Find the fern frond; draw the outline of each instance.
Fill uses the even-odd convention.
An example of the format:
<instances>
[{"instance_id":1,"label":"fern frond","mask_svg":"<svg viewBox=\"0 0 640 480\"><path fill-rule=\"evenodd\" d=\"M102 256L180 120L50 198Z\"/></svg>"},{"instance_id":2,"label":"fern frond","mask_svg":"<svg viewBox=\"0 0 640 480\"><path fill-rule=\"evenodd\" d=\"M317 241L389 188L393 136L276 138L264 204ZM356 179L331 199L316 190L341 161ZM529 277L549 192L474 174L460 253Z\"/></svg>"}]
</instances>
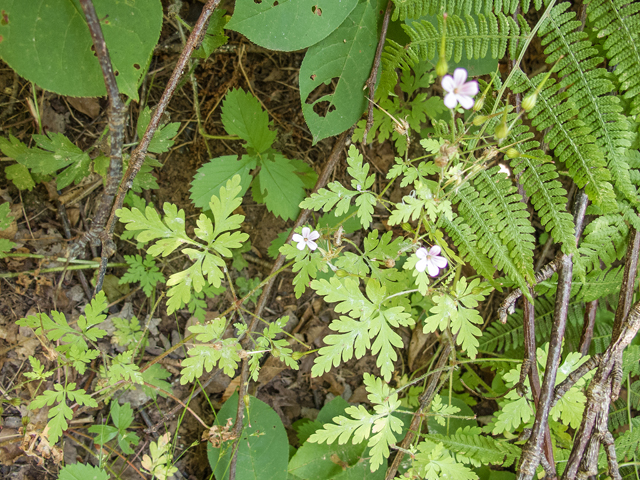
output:
<instances>
[{"instance_id":1,"label":"fern frond","mask_svg":"<svg viewBox=\"0 0 640 480\"><path fill-rule=\"evenodd\" d=\"M438 226L444 228L447 233L458 247L460 256L472 266L478 274L482 275L487 280L492 281L495 271L490 259L479 249L476 235L472 232L470 227L459 216L455 216L451 222L446 215L441 215L438 220Z\"/></svg>"},{"instance_id":2,"label":"fern frond","mask_svg":"<svg viewBox=\"0 0 640 480\"><path fill-rule=\"evenodd\" d=\"M618 78L625 98L631 99L630 115L637 115L640 111L640 3L629 0L592 0L587 3L587 14L593 30L597 32L597 37L606 39L602 45L606 56L609 60L609 66L615 66L614 73Z\"/></svg>"},{"instance_id":3,"label":"fern frond","mask_svg":"<svg viewBox=\"0 0 640 480\"><path fill-rule=\"evenodd\" d=\"M582 280L578 278L573 279L571 295L577 300L587 302L602 298L619 292L622 283L623 273L623 267L620 266L607 271L603 271L595 270L591 272Z\"/></svg>"},{"instance_id":4,"label":"fern frond","mask_svg":"<svg viewBox=\"0 0 640 480\"><path fill-rule=\"evenodd\" d=\"M507 247L513 260L519 271L523 273L528 282L533 283L534 274L533 269L533 251L535 247L535 239L532 235L535 231L530 222L526 204L522 202L522 196L518 194L516 188L505 174L500 172L500 167L496 166L488 170L483 170L478 173L474 181L474 185L480 196L497 208L497 215L493 217L494 226L502 241Z\"/></svg>"},{"instance_id":5,"label":"fern frond","mask_svg":"<svg viewBox=\"0 0 640 480\"><path fill-rule=\"evenodd\" d=\"M578 119L578 111L573 105L572 101L564 96L559 85L552 79L548 79L539 95L534 109L527 114L532 124L539 132L545 132L545 142L554 150L555 156L567 166L570 175L579 188L584 188L591 201L606 211L616 211L616 206L614 189L609 181L611 177L606 165L603 152L594 142L594 138L582 120ZM530 79L519 69L514 75L512 89L515 93L534 91L546 76L546 72Z\"/></svg>"},{"instance_id":6,"label":"fern frond","mask_svg":"<svg viewBox=\"0 0 640 480\"><path fill-rule=\"evenodd\" d=\"M610 405L608 422L609 430L613 431L628 424L628 418L627 405L624 400L618 399Z\"/></svg>"},{"instance_id":7,"label":"fern frond","mask_svg":"<svg viewBox=\"0 0 640 480\"><path fill-rule=\"evenodd\" d=\"M438 434L428 434L424 435L425 439L435 443L442 443L444 447L451 451L462 455L467 458L481 462L482 465L491 464L507 467L511 466L515 460L519 458L522 452L520 448L505 441L500 441L488 436L468 434L463 430L459 430L454 434L449 436Z\"/></svg>"},{"instance_id":8,"label":"fern frond","mask_svg":"<svg viewBox=\"0 0 640 480\"><path fill-rule=\"evenodd\" d=\"M495 14L490 12L485 14L479 14L477 21L469 15L465 15L464 19L456 15L449 15L446 24L446 38L445 53L447 58L453 58L455 62L460 62L464 50L468 59L475 58L485 58L490 54L492 58L502 58L507 52L507 46L510 54L517 54L519 43L525 40L529 31L526 22L517 22L511 17L507 17L499 12ZM440 47L444 25L442 17L438 17L438 27L428 21L414 22L409 26L403 24L403 28L411 40L409 47L420 58L425 60L434 58Z\"/></svg>"},{"instance_id":9,"label":"fern frond","mask_svg":"<svg viewBox=\"0 0 640 480\"><path fill-rule=\"evenodd\" d=\"M505 325L498 321L493 321L484 332L479 341L478 349L482 351L505 351L522 349L524 344L523 321L522 310L517 310L514 314L509 316ZM555 307L554 302L544 297L537 297L535 303L536 341L539 346L548 340L552 328ZM568 324L565 338L568 344L577 344L580 338L584 311L583 302L572 299L569 304ZM606 307L600 306L599 311Z\"/></svg>"},{"instance_id":10,"label":"fern frond","mask_svg":"<svg viewBox=\"0 0 640 480\"><path fill-rule=\"evenodd\" d=\"M616 260L620 260L624 254L627 243L627 236L629 232L629 228L622 215L613 214L598 217L587 226L583 234L583 239L579 248L579 255L576 259L575 272L576 275L583 275L593 270L600 270L600 261L604 262L605 268L609 268Z\"/></svg>"},{"instance_id":11,"label":"fern frond","mask_svg":"<svg viewBox=\"0 0 640 480\"><path fill-rule=\"evenodd\" d=\"M514 261L507 246L509 242L503 242L497 232L494 220L497 216L496 210L492 207L491 202L481 197L478 191L467 183L461 186L455 196L453 201L458 204L459 214L477 237L478 245L481 251L493 261L496 268L504 271L524 292L528 292L528 285L525 278L525 274Z\"/></svg>"},{"instance_id":12,"label":"fern frond","mask_svg":"<svg viewBox=\"0 0 640 480\"><path fill-rule=\"evenodd\" d=\"M575 227L572 217L566 210L567 200L567 194L561 183L557 180L558 176L555 165L549 156L545 155L540 149L537 141L530 140L533 136L523 124L512 128L510 139L517 139L522 142L515 147L521 153L519 157L512 159L510 164L515 176L519 176L519 181L523 186L545 229L551 235L554 240L562 245L562 251L567 254L575 254L577 250L574 235Z\"/></svg>"},{"instance_id":13,"label":"fern frond","mask_svg":"<svg viewBox=\"0 0 640 480\"><path fill-rule=\"evenodd\" d=\"M546 21L541 27L538 33L542 38L542 46L546 45L547 63L557 63L558 77L562 79L559 86L564 89L566 96L574 102L578 112L578 118L583 121L587 130L595 139L595 144L602 149L616 188L630 200L637 201L637 195L629 180L629 168L626 162L626 150L630 147L633 135L627 118L621 113L623 109L617 96L609 94L616 89L607 77L607 70L595 67L604 61L587 37L587 32L580 32L581 22L574 19L575 13L566 11L571 7L571 2L565 2L552 8ZM600 182L609 180L601 177Z\"/></svg>"},{"instance_id":14,"label":"fern frond","mask_svg":"<svg viewBox=\"0 0 640 480\"><path fill-rule=\"evenodd\" d=\"M515 12L520 3L522 6L522 11L528 11L530 0L394 0L395 8L392 19L396 21L399 17L403 22L406 18L418 18L425 15L431 15L440 14L444 12L455 15L462 15L498 12L502 12L509 15ZM537 4L541 3L540 0L536 0Z\"/></svg>"}]
</instances>

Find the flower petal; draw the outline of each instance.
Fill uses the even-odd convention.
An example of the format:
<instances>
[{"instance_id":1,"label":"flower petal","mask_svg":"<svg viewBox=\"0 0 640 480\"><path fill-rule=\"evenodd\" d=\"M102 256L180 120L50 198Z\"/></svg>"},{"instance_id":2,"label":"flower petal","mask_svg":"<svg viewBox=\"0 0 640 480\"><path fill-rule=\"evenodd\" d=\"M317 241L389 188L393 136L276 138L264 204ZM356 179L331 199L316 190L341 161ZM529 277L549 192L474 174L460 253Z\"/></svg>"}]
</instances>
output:
<instances>
[{"instance_id":1,"label":"flower petal","mask_svg":"<svg viewBox=\"0 0 640 480\"><path fill-rule=\"evenodd\" d=\"M439 269L432 261L428 261L427 264L427 268L429 276L434 277L438 275L439 273Z\"/></svg>"},{"instance_id":2,"label":"flower petal","mask_svg":"<svg viewBox=\"0 0 640 480\"><path fill-rule=\"evenodd\" d=\"M457 93L461 95L473 96L479 93L479 87L477 82L475 81L471 81L464 84L458 88Z\"/></svg>"},{"instance_id":3,"label":"flower petal","mask_svg":"<svg viewBox=\"0 0 640 480\"><path fill-rule=\"evenodd\" d=\"M297 249L301 251L304 250L306 243L304 240L297 243Z\"/></svg>"},{"instance_id":4,"label":"flower petal","mask_svg":"<svg viewBox=\"0 0 640 480\"><path fill-rule=\"evenodd\" d=\"M443 257L439 256L431 258L431 262L437 267L441 269L446 267L448 263L447 259Z\"/></svg>"},{"instance_id":5,"label":"flower petal","mask_svg":"<svg viewBox=\"0 0 640 480\"><path fill-rule=\"evenodd\" d=\"M468 76L467 71L463 68L457 68L454 72L453 77L456 87L461 87L466 81Z\"/></svg>"},{"instance_id":6,"label":"flower petal","mask_svg":"<svg viewBox=\"0 0 640 480\"><path fill-rule=\"evenodd\" d=\"M294 235L293 233L292 240L293 242L297 242L297 243L305 241L302 235L295 233Z\"/></svg>"},{"instance_id":7,"label":"flower petal","mask_svg":"<svg viewBox=\"0 0 640 480\"><path fill-rule=\"evenodd\" d=\"M441 81L441 85L444 90L450 93L455 89L456 85L455 85L453 77L449 75L445 75L442 79Z\"/></svg>"},{"instance_id":8,"label":"flower petal","mask_svg":"<svg viewBox=\"0 0 640 480\"><path fill-rule=\"evenodd\" d=\"M431 247L428 253L431 256L435 256L440 255L441 251L441 247L440 246L436 244Z\"/></svg>"},{"instance_id":9,"label":"flower petal","mask_svg":"<svg viewBox=\"0 0 640 480\"><path fill-rule=\"evenodd\" d=\"M458 94L457 99L462 107L467 110L471 109L475 103L473 98L469 96L463 95L459 95Z\"/></svg>"},{"instance_id":10,"label":"flower petal","mask_svg":"<svg viewBox=\"0 0 640 480\"><path fill-rule=\"evenodd\" d=\"M415 269L419 272L424 272L428 265L428 260L427 262L426 258L424 258L420 260L415 264Z\"/></svg>"},{"instance_id":11,"label":"flower petal","mask_svg":"<svg viewBox=\"0 0 640 480\"><path fill-rule=\"evenodd\" d=\"M455 108L458 102L457 97L457 95L453 93L448 93L444 98L444 103L446 107L451 109Z\"/></svg>"},{"instance_id":12,"label":"flower petal","mask_svg":"<svg viewBox=\"0 0 640 480\"><path fill-rule=\"evenodd\" d=\"M306 237L310 240L315 240L319 238L320 236L319 232L315 231L313 231Z\"/></svg>"},{"instance_id":13,"label":"flower petal","mask_svg":"<svg viewBox=\"0 0 640 480\"><path fill-rule=\"evenodd\" d=\"M426 259L428 253L427 252L426 248L422 247L416 251L416 256L421 259Z\"/></svg>"},{"instance_id":14,"label":"flower petal","mask_svg":"<svg viewBox=\"0 0 640 480\"><path fill-rule=\"evenodd\" d=\"M311 240L307 240L306 244L308 245L311 250L315 250L317 248L317 244L313 241Z\"/></svg>"}]
</instances>

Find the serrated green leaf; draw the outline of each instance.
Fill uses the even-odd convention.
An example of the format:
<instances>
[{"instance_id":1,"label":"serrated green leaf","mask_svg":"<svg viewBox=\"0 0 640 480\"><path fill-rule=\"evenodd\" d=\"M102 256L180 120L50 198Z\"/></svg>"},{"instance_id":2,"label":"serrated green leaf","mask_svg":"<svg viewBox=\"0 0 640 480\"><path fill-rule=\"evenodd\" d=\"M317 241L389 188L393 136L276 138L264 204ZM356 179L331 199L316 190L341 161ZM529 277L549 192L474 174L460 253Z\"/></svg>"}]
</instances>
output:
<instances>
[{"instance_id":1,"label":"serrated green leaf","mask_svg":"<svg viewBox=\"0 0 640 480\"><path fill-rule=\"evenodd\" d=\"M369 76L378 40L382 17L379 13L387 5L380 0L358 4L340 26L326 38L308 49L300 69L300 91L303 114L313 136L313 144L323 139L340 133L355 124L367 106L363 85ZM310 94L323 83L329 85L335 77L339 79L333 93L323 95L311 102L308 101ZM316 105L328 112L321 117L314 109ZM322 7L323 16L330 12ZM303 25L306 30L310 31L308 23ZM334 11L343 7L333 6ZM318 3L314 1L308 8Z\"/></svg>"},{"instance_id":2,"label":"serrated green leaf","mask_svg":"<svg viewBox=\"0 0 640 480\"><path fill-rule=\"evenodd\" d=\"M238 195L242 198L251 184L252 178L249 172L256 167L257 163L256 157L247 155L243 155L239 161L237 156L225 156L214 159L202 166L197 172L191 185L191 199L195 206L201 208L205 211L210 210L209 203L213 195L219 195L220 187L224 185L237 174L241 177L241 189Z\"/></svg>"},{"instance_id":3,"label":"serrated green leaf","mask_svg":"<svg viewBox=\"0 0 640 480\"><path fill-rule=\"evenodd\" d=\"M261 192L264 196L265 203L269 211L285 220L296 218L300 210L299 205L305 198L304 184L300 178L295 172L295 167L283 156L279 154L275 154L272 161L264 159L261 163L261 169L259 173L259 179Z\"/></svg>"},{"instance_id":4,"label":"serrated green leaf","mask_svg":"<svg viewBox=\"0 0 640 480\"><path fill-rule=\"evenodd\" d=\"M240 32L256 44L271 50L293 51L309 47L320 41L340 26L357 4L357 0L342 1L338 0L287 0L280 2L270 0L257 3L252 0L240 0L235 5L234 14L226 28Z\"/></svg>"},{"instance_id":5,"label":"serrated green leaf","mask_svg":"<svg viewBox=\"0 0 640 480\"><path fill-rule=\"evenodd\" d=\"M104 81L97 57L92 50L93 43L82 10L77 3L61 0L35 0L27 2L20 0L5 0L2 5L7 21L0 24L0 34L4 40L0 44L0 56L20 75L47 90L63 95L86 97L104 96L106 92ZM115 72L119 90L138 102L137 85L158 40L162 23L162 6L159 0L137 0L133 2L115 2L108 0L93 0Z\"/></svg>"},{"instance_id":6,"label":"serrated green leaf","mask_svg":"<svg viewBox=\"0 0 640 480\"><path fill-rule=\"evenodd\" d=\"M74 464L67 464L59 471L59 480L109 480L110 476L101 468L87 464L76 463Z\"/></svg>"},{"instance_id":7,"label":"serrated green leaf","mask_svg":"<svg viewBox=\"0 0 640 480\"><path fill-rule=\"evenodd\" d=\"M259 154L267 151L271 146L276 136L276 132L271 130L268 113L262 109L260 102L250 93L240 89L228 91L223 102L221 119L228 134L238 136L247 142L247 146L253 149Z\"/></svg>"}]
</instances>

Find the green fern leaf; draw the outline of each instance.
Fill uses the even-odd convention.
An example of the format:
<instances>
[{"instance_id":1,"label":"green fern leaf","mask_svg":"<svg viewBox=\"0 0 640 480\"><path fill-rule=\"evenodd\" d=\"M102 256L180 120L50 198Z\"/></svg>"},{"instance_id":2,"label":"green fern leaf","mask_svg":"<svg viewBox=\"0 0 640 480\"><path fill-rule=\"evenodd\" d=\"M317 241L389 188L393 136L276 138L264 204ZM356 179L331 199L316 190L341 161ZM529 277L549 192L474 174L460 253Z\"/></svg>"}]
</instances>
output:
<instances>
[{"instance_id":1,"label":"green fern leaf","mask_svg":"<svg viewBox=\"0 0 640 480\"><path fill-rule=\"evenodd\" d=\"M496 210L491 206L490 202L486 202L474 188L468 184L463 184L456 194L454 200L458 203L460 215L476 236L480 250L492 260L497 269L502 269L524 292L528 292L528 286L525 276L528 272L523 272L514 261L507 246L500 238L495 226L494 219L497 215Z\"/></svg>"},{"instance_id":2,"label":"green fern leaf","mask_svg":"<svg viewBox=\"0 0 640 480\"><path fill-rule=\"evenodd\" d=\"M567 97L573 101L578 113L578 118L584 123L587 130L595 139L595 144L602 150L613 179L615 187L630 200L637 201L637 194L630 182L626 151L631 145L633 135L627 118L621 113L623 109L617 96L609 94L616 89L608 79L606 70L602 68L594 68L604 60L597 56L598 52L587 38L588 34L580 30L583 23L575 19L575 13L566 11L572 6L571 2L565 2L552 8L547 19L538 32L542 39L542 45L546 46L545 53L549 55L546 61L552 63L558 62L557 69L560 80L559 87L563 88ZM598 173L600 184L609 180Z\"/></svg>"},{"instance_id":3,"label":"green fern leaf","mask_svg":"<svg viewBox=\"0 0 640 480\"><path fill-rule=\"evenodd\" d=\"M448 436L437 434L430 434L424 435L425 439L435 443L441 443L447 449L456 453L461 454L465 457L478 461L483 465L489 464L500 465L504 467L509 467L520 457L521 449L505 441L500 441L487 436L467 434L460 428L455 434Z\"/></svg>"},{"instance_id":4,"label":"green fern leaf","mask_svg":"<svg viewBox=\"0 0 640 480\"><path fill-rule=\"evenodd\" d=\"M556 157L567 165L569 174L580 188L584 188L591 201L606 211L616 211L614 188L609 181L611 177L606 167L603 150L595 143L595 139L591 134L591 130L579 116L579 110L574 106L573 97L567 98L561 88L553 79L548 79L538 97L534 109L527 114L532 124L539 132L545 132L545 141L554 151ZM518 70L514 77L512 89L516 94L526 91L534 91L547 76L545 72L530 80L525 74ZM632 188L626 175L628 187Z\"/></svg>"},{"instance_id":5,"label":"green fern leaf","mask_svg":"<svg viewBox=\"0 0 640 480\"><path fill-rule=\"evenodd\" d=\"M629 0L591 0L587 5L587 15L598 38L605 38L602 45L611 67L615 66L614 73L618 78L621 88L624 93L624 98L631 99L630 115L637 115L640 111L640 4Z\"/></svg>"}]
</instances>

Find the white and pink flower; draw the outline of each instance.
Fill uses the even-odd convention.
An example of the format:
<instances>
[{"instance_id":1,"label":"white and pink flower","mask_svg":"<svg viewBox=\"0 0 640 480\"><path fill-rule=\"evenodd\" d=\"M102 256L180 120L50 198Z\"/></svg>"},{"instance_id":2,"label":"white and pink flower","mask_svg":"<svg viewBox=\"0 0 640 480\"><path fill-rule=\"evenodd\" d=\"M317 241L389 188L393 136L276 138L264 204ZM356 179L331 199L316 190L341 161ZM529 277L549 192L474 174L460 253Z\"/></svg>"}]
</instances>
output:
<instances>
[{"instance_id":1,"label":"white and pink flower","mask_svg":"<svg viewBox=\"0 0 640 480\"><path fill-rule=\"evenodd\" d=\"M457 68L454 72L453 77L450 75L445 75L442 79L441 83L442 87L447 93L444 98L444 105L451 109L456 107L458 103L466 110L473 108L474 102L473 98L479 91L479 86L477 81L467 81L468 74L466 70L462 68Z\"/></svg>"}]
</instances>

